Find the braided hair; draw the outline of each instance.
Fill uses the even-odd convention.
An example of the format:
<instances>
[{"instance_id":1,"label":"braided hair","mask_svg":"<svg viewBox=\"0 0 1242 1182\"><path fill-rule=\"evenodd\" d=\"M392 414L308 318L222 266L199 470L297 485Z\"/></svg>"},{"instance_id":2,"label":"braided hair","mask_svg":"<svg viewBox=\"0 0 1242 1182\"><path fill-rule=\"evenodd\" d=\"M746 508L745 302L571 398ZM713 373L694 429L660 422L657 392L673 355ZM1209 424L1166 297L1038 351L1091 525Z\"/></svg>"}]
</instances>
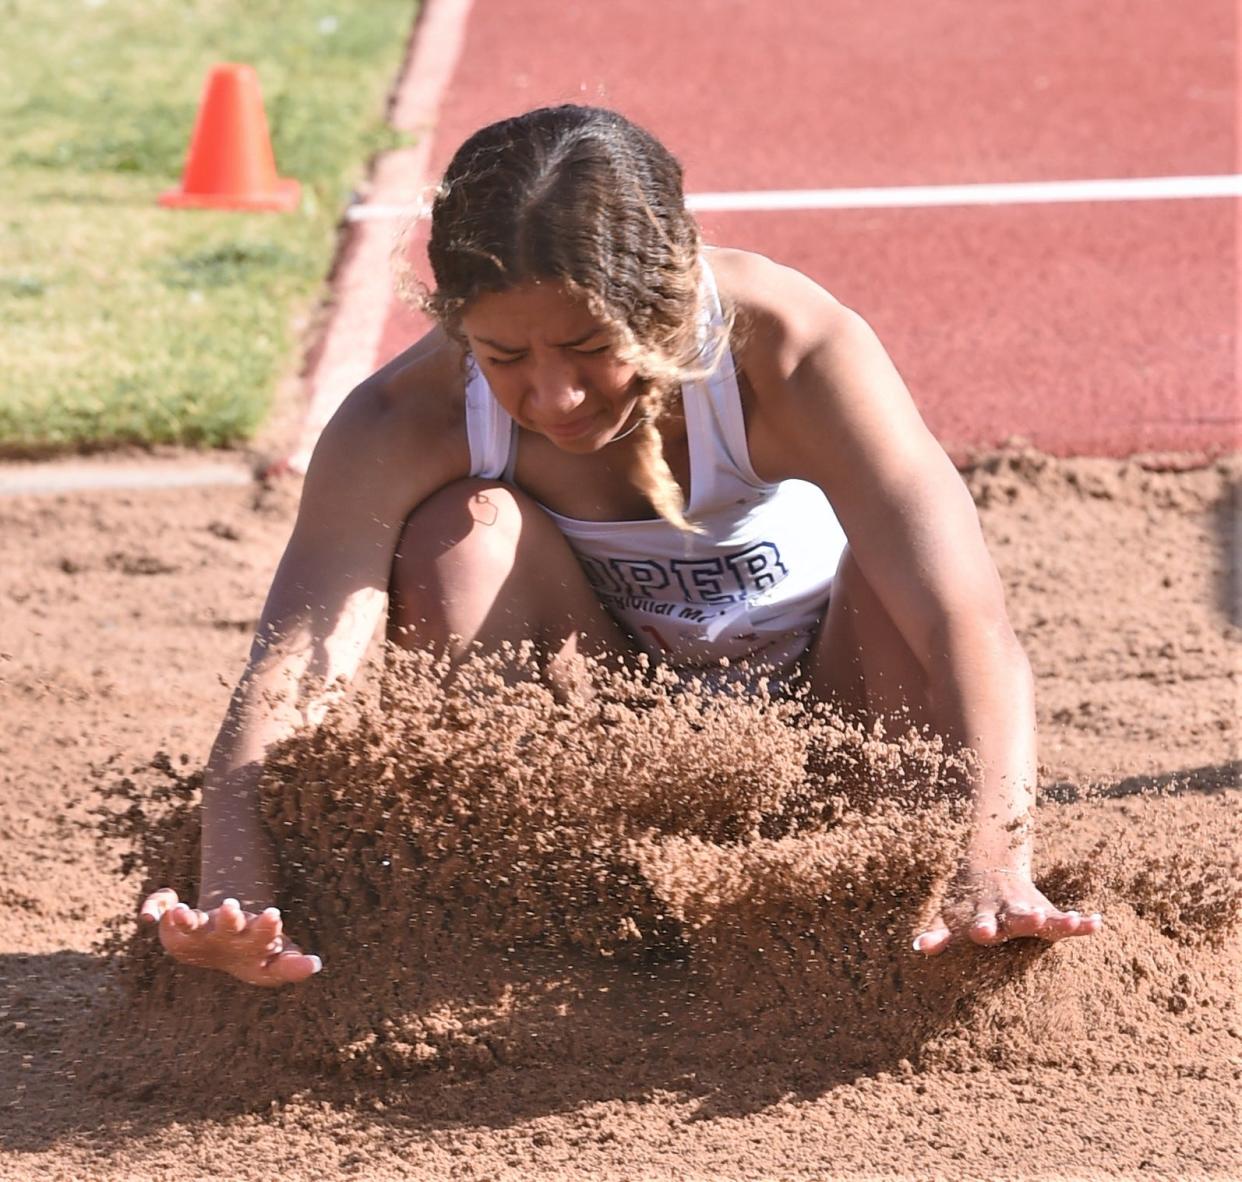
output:
<instances>
[{"instance_id":1,"label":"braided hair","mask_svg":"<svg viewBox=\"0 0 1242 1182\"><path fill-rule=\"evenodd\" d=\"M735 316L730 309L714 335L701 340L701 236L696 222L685 206L682 167L655 137L611 109L565 105L537 109L484 127L462 144L451 161L433 200L428 255L437 288L419 291L414 301L466 349L460 318L473 300L485 293L506 291L532 281L556 281L583 300L591 312L611 328L620 360L635 367L641 419L636 431L639 488L658 514L684 531L697 528L685 519L681 492L666 462L658 422L678 405L682 385L712 373L728 343Z\"/></svg>"}]
</instances>

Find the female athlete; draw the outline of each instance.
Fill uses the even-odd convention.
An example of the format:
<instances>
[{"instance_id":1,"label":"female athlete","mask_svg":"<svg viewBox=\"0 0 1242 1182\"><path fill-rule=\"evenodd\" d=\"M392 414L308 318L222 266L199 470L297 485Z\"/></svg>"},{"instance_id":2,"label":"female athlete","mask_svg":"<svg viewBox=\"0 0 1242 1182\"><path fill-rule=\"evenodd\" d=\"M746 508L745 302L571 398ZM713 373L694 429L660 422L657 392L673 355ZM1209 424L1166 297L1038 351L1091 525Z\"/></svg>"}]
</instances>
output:
<instances>
[{"instance_id":1,"label":"female athlete","mask_svg":"<svg viewBox=\"0 0 1242 1182\"><path fill-rule=\"evenodd\" d=\"M564 105L530 112L481 129L456 152L435 198L428 252L436 287L424 297L435 328L353 391L325 430L310 465L295 526L268 595L251 654L210 757L203 794L202 878L195 908L164 887L145 899L140 912L174 958L269 987L304 980L322 966L283 931L273 856L259 817L257 785L267 749L322 713L357 670L384 611L393 644L437 646L459 661L472 649L536 640L552 678L573 679L583 657L647 652L679 669L715 666L723 677L762 673L856 713L907 716L975 753L973 830L954 888L956 903L915 936L915 951L934 956L954 941L1054 940L1098 931L1101 919L1055 908L1032 883L1029 823L1037 777L1033 676L1007 617L1001 585L965 484L921 419L896 369L867 323L804 275L750 251L706 248L684 202L681 166L657 140L614 111Z\"/></svg>"}]
</instances>

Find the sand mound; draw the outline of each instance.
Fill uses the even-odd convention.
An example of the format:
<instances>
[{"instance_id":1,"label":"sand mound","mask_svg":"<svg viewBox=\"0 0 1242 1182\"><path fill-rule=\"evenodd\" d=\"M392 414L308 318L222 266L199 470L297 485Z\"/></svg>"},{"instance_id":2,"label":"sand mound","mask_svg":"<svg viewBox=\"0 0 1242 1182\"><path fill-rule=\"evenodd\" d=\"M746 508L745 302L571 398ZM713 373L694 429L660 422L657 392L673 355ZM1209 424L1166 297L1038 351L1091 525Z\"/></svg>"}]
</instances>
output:
<instances>
[{"instance_id":1,"label":"sand mound","mask_svg":"<svg viewBox=\"0 0 1242 1182\"><path fill-rule=\"evenodd\" d=\"M597 671L598 694L588 703L563 700L526 660L523 677L504 678L499 661L479 660L444 690L442 669L425 656L392 655L380 702L358 696L318 730L287 742L262 785L264 809L282 868L281 904L295 939L324 958L325 971L300 988L269 993L175 965L127 915L115 931L121 988L104 1034L83 1031L79 1052L96 1084L146 1094L223 1069L249 1103L310 1074L351 1081L552 1061L600 1064L660 1056L730 1065L801 1052L844 1069L932 1063L955 1068L1009 1060L1131 1072L1149 1061L1226 1062L1236 972L1238 811L1229 793L1208 797L1183 835L1132 824L1113 843L1042 864L1041 885L1058 904L1105 911L1108 929L1093 940L956 949L930 962L910 950L910 938L943 892L964 833L964 806L952 788L956 767L936 742L912 733L887 740L800 701L704 692L658 672ZM113 786L105 831L126 843L126 870L141 873L143 890L171 882L190 898L197 871L199 774L163 760ZM1044 806L1042 848L1113 800Z\"/></svg>"}]
</instances>

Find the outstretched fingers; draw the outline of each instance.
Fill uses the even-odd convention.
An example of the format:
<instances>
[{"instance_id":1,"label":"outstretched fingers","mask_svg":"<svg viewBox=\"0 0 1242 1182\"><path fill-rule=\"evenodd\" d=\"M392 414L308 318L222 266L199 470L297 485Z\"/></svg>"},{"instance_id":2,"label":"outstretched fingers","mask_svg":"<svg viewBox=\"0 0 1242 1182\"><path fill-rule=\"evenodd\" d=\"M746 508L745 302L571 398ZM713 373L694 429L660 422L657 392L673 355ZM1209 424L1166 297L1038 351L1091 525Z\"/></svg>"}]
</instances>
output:
<instances>
[{"instance_id":1,"label":"outstretched fingers","mask_svg":"<svg viewBox=\"0 0 1242 1182\"><path fill-rule=\"evenodd\" d=\"M321 971L322 963L318 956L305 954L295 950L284 950L272 956L264 965L262 971L269 979L258 983L275 985L298 983Z\"/></svg>"},{"instance_id":2,"label":"outstretched fingers","mask_svg":"<svg viewBox=\"0 0 1242 1182\"><path fill-rule=\"evenodd\" d=\"M164 911L159 922L159 937L166 950L179 959L185 959L187 953L193 954L194 949L202 943L201 939L193 940L194 935L206 929L211 920L206 912L192 908L180 901ZM202 963L196 956L191 963Z\"/></svg>"},{"instance_id":3,"label":"outstretched fingers","mask_svg":"<svg viewBox=\"0 0 1242 1182\"><path fill-rule=\"evenodd\" d=\"M278 986L302 981L321 970L323 964L317 956L305 954L285 935L280 910L272 906L257 914L245 912L236 898L227 898L210 911L194 908L179 900L175 892L166 888L149 895L139 911L143 922L157 924L161 943L173 958L185 964L220 970L248 983L263 986Z\"/></svg>"},{"instance_id":4,"label":"outstretched fingers","mask_svg":"<svg viewBox=\"0 0 1242 1182\"><path fill-rule=\"evenodd\" d=\"M1085 916L1076 910L1060 911L1040 895L1040 901L1033 904L1021 903L1011 903L1004 910L1002 916L1004 929L1007 935L1014 938L1031 937L1052 941L1073 936L1087 936L1099 931L1103 924L1102 916L1097 911Z\"/></svg>"},{"instance_id":5,"label":"outstretched fingers","mask_svg":"<svg viewBox=\"0 0 1242 1182\"><path fill-rule=\"evenodd\" d=\"M928 956L937 955L947 948L952 938L952 934L941 916L937 916L928 929L916 936L912 946L914 950Z\"/></svg>"},{"instance_id":6,"label":"outstretched fingers","mask_svg":"<svg viewBox=\"0 0 1242 1182\"><path fill-rule=\"evenodd\" d=\"M990 909L981 909L975 914L968 928L967 935L971 942L985 946L992 946L1003 942L1006 938L1006 931L1002 929L1001 924L995 911Z\"/></svg>"},{"instance_id":7,"label":"outstretched fingers","mask_svg":"<svg viewBox=\"0 0 1242 1182\"><path fill-rule=\"evenodd\" d=\"M988 946L1003 942L1007 938L999 923L995 911L980 909L965 930L956 934L950 929L942 916L938 916L929 927L915 938L912 945L914 950L928 956L940 955L955 939L965 938L976 944Z\"/></svg>"},{"instance_id":8,"label":"outstretched fingers","mask_svg":"<svg viewBox=\"0 0 1242 1182\"><path fill-rule=\"evenodd\" d=\"M929 957L941 954L951 943L968 941L979 946L994 946L1018 938L1035 938L1051 942L1069 937L1093 935L1103 927L1103 919L1099 913L1084 915L1076 911L1062 912L1044 900L1040 902L1015 901L1005 904L979 902L968 923L963 922L955 928L950 928L943 915L939 915L913 939L913 950Z\"/></svg>"},{"instance_id":9,"label":"outstretched fingers","mask_svg":"<svg viewBox=\"0 0 1242 1182\"><path fill-rule=\"evenodd\" d=\"M1040 917L1041 921L1033 931L1016 930L1011 926L1009 930L1011 935L1034 935L1046 940L1053 941L1072 936L1087 936L1098 932L1103 924L1102 916L1098 913L1083 915L1076 910L1060 911L1054 908ZM1024 922L1029 926L1029 920ZM1019 923L1023 922L1019 916Z\"/></svg>"},{"instance_id":10,"label":"outstretched fingers","mask_svg":"<svg viewBox=\"0 0 1242 1182\"><path fill-rule=\"evenodd\" d=\"M245 930L247 923L246 916L236 898L225 898L215 912L212 920L216 930L225 933L236 934Z\"/></svg>"},{"instance_id":11,"label":"outstretched fingers","mask_svg":"<svg viewBox=\"0 0 1242 1182\"><path fill-rule=\"evenodd\" d=\"M260 978L254 983L275 985L300 982L321 971L322 963L318 956L303 953L283 937L280 909L269 907L250 920L249 933L260 943L261 953Z\"/></svg>"},{"instance_id":12,"label":"outstretched fingers","mask_svg":"<svg viewBox=\"0 0 1242 1182\"><path fill-rule=\"evenodd\" d=\"M1016 902L1006 905L1000 917L1000 923L1003 928L1003 935L1015 938L1042 936L1046 934L1045 930L1049 917L1048 910L1040 906Z\"/></svg>"},{"instance_id":13,"label":"outstretched fingers","mask_svg":"<svg viewBox=\"0 0 1242 1182\"><path fill-rule=\"evenodd\" d=\"M151 893L144 901L140 909L140 919L148 924L157 923L167 911L178 904L179 900L175 891L169 888L163 888Z\"/></svg>"}]
</instances>

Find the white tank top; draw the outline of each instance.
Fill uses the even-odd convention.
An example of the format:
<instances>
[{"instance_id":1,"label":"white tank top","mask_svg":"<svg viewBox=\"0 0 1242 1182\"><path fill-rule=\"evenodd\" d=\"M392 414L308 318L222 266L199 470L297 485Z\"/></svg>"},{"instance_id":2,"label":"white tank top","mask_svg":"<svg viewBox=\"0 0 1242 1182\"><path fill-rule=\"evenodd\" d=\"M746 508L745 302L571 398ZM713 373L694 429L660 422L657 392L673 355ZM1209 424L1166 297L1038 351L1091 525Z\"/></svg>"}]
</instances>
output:
<instances>
[{"instance_id":1,"label":"white tank top","mask_svg":"<svg viewBox=\"0 0 1242 1182\"><path fill-rule=\"evenodd\" d=\"M635 521L583 521L547 510L567 539L600 599L643 649L678 666L691 667L744 659L776 673L788 673L807 647L826 604L832 579L845 546L845 536L823 492L800 479L766 484L751 467L734 361L727 348L708 380L687 385L682 394L689 449L690 483L686 517L703 528L704 534L684 533L661 518ZM511 418L496 401L482 372L470 359L466 391L467 428L472 476L513 482L518 433ZM721 308L714 277L704 257L704 336L708 323L720 324Z\"/></svg>"}]
</instances>

